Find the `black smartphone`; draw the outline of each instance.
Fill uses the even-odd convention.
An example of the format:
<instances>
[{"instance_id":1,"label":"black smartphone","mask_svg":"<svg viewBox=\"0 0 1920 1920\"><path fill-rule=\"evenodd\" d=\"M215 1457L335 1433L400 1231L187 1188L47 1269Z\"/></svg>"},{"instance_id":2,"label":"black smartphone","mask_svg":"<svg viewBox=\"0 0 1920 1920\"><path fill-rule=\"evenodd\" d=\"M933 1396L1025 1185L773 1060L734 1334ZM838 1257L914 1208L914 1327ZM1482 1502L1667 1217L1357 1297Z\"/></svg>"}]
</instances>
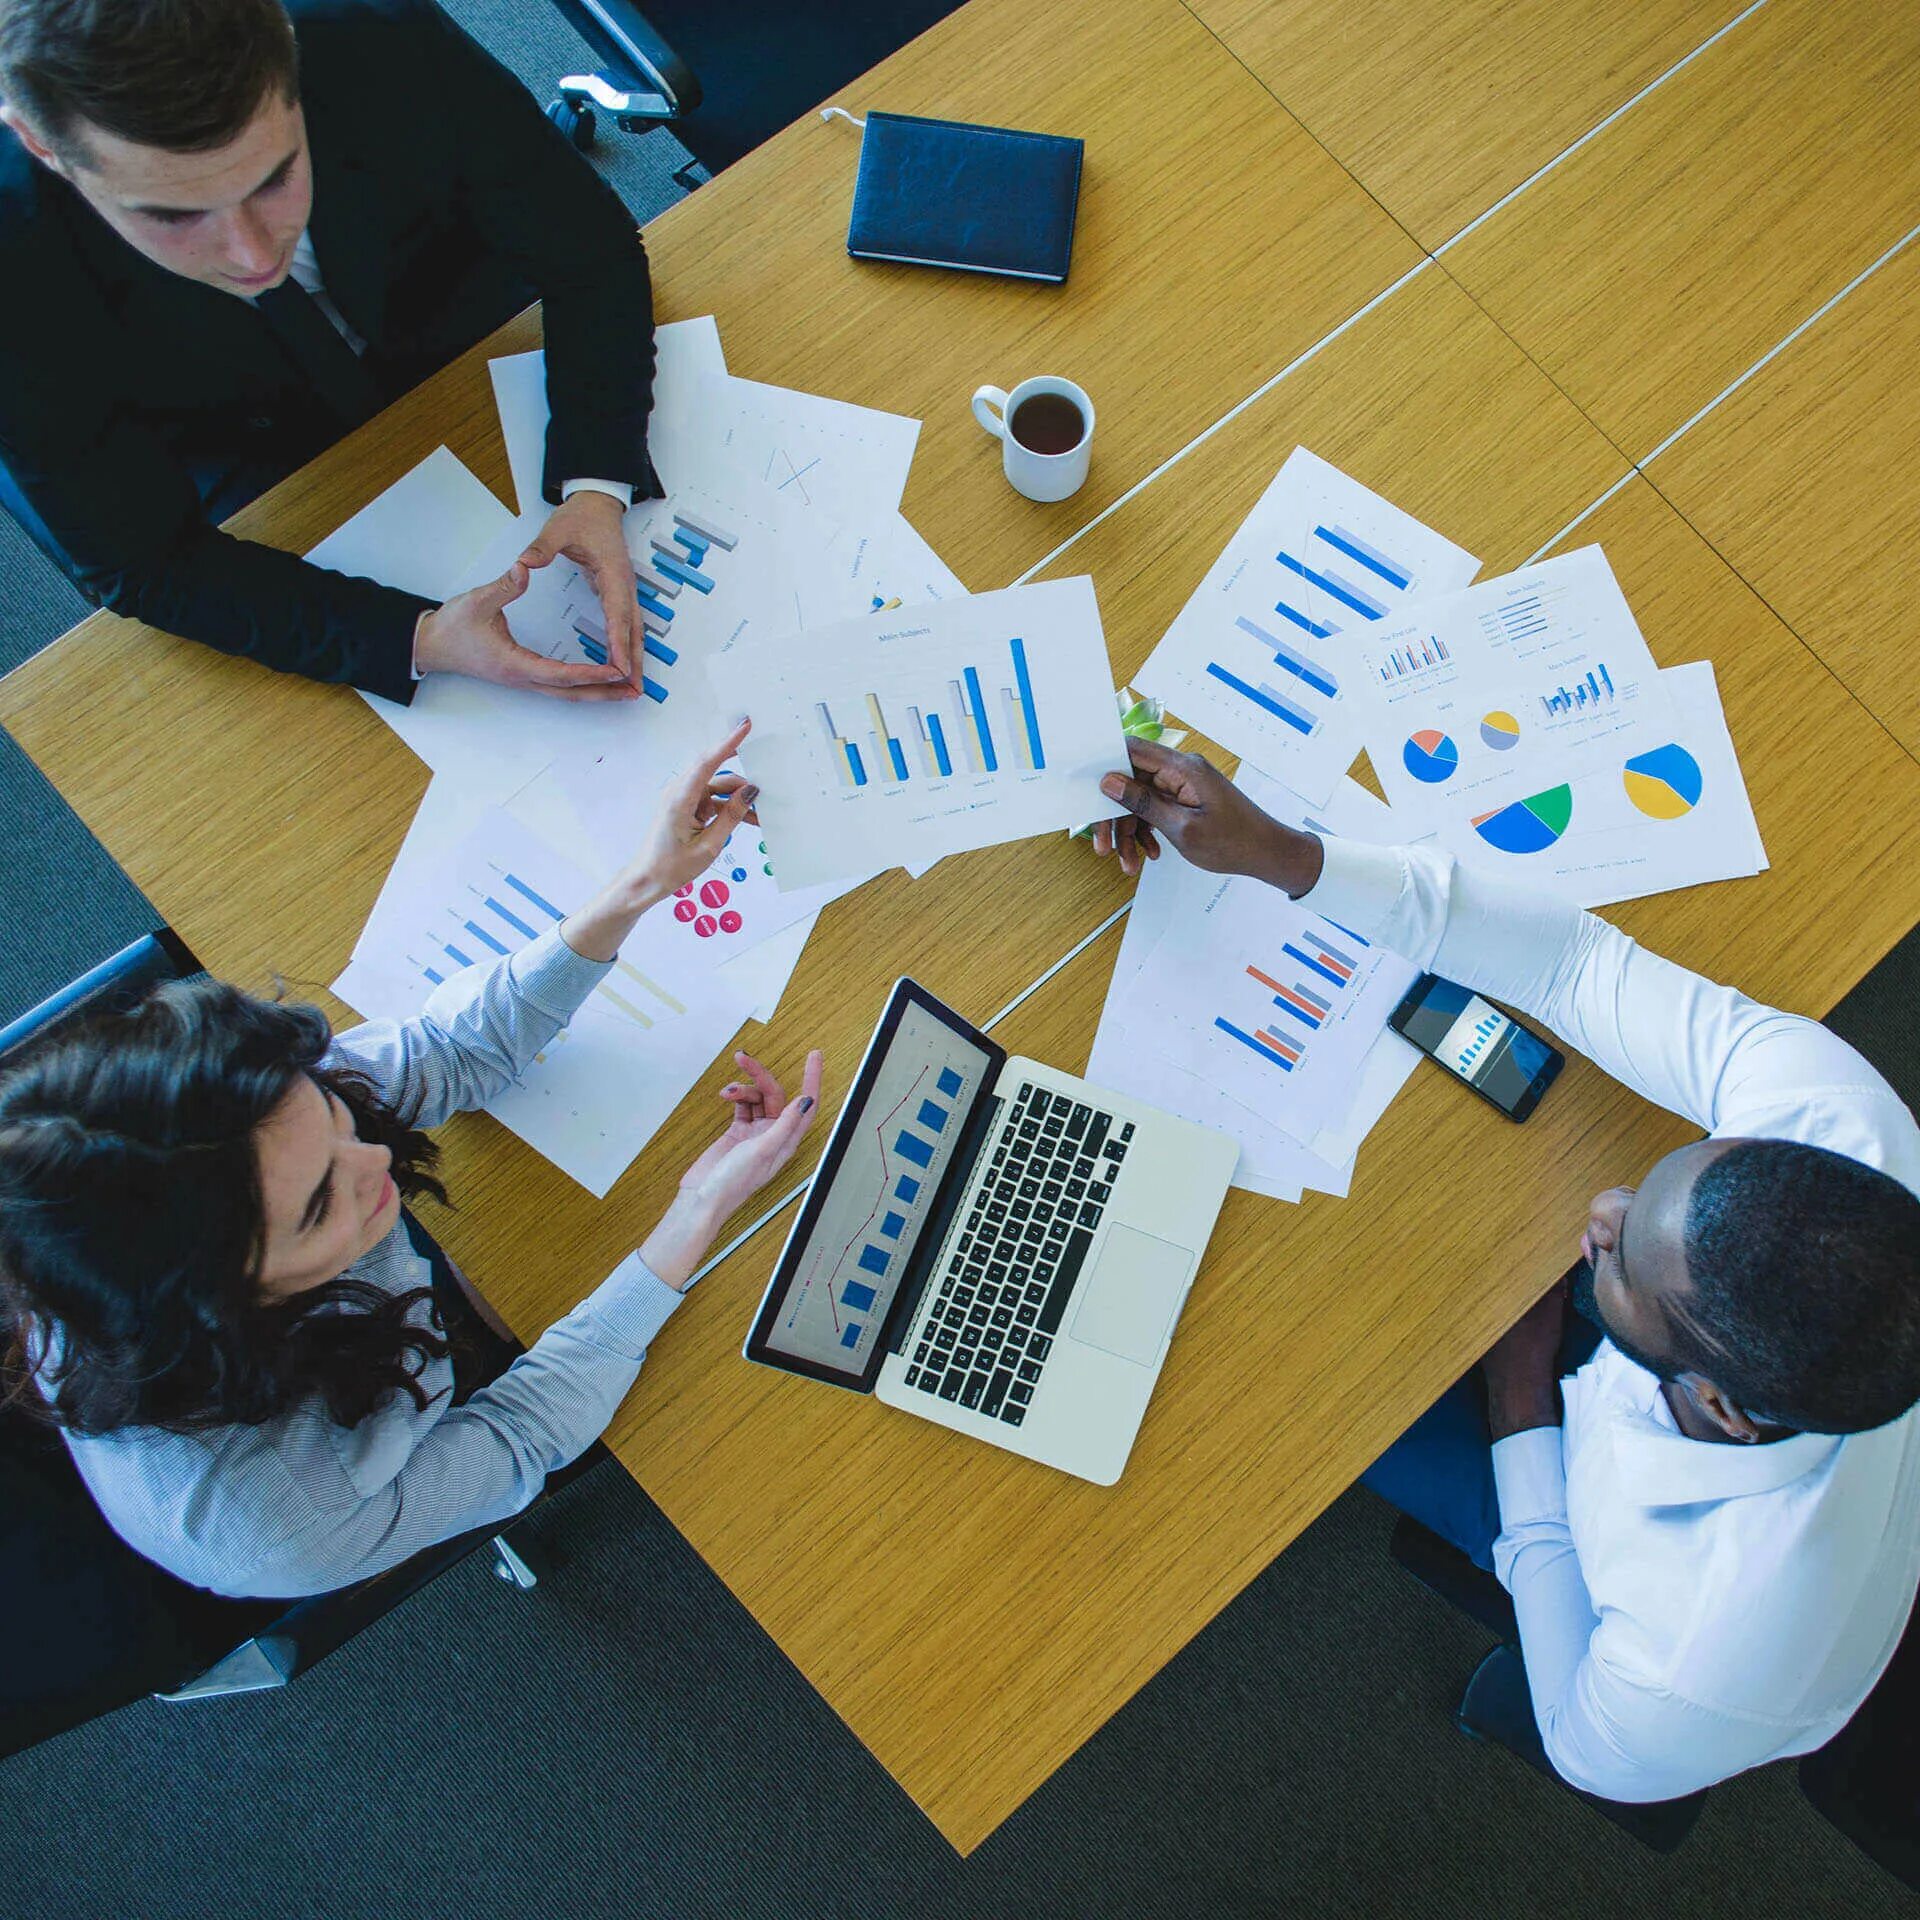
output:
<instances>
[{"instance_id":1,"label":"black smartphone","mask_svg":"<svg viewBox=\"0 0 1920 1920\"><path fill-rule=\"evenodd\" d=\"M1527 1119L1564 1065L1564 1056L1545 1040L1467 988L1429 973L1419 978L1389 1018L1389 1025L1517 1123Z\"/></svg>"}]
</instances>

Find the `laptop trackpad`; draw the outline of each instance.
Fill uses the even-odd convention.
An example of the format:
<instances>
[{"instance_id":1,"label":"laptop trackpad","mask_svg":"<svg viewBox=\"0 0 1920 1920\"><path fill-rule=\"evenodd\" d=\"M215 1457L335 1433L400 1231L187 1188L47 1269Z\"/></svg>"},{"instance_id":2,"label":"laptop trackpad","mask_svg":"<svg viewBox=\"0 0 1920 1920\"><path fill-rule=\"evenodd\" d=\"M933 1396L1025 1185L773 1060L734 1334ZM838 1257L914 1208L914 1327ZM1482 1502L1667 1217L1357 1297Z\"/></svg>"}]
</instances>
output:
<instances>
[{"instance_id":1,"label":"laptop trackpad","mask_svg":"<svg viewBox=\"0 0 1920 1920\"><path fill-rule=\"evenodd\" d=\"M1070 1329L1072 1338L1144 1366L1152 1364L1160 1353L1193 1265L1192 1251L1124 1226L1110 1228L1089 1286L1085 1287Z\"/></svg>"}]
</instances>

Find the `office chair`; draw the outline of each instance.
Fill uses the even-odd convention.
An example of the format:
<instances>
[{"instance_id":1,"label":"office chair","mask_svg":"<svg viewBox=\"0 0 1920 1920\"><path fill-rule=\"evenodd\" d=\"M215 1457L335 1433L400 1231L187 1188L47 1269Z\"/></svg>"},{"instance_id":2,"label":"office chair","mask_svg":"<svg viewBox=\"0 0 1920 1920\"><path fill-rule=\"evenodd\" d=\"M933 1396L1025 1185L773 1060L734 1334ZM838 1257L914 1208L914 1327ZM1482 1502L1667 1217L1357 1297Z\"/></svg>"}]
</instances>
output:
<instances>
[{"instance_id":1,"label":"office chair","mask_svg":"<svg viewBox=\"0 0 1920 1920\"><path fill-rule=\"evenodd\" d=\"M1392 1558L1430 1590L1498 1636L1500 1643L1485 1657L1470 1679L1456 1713L1456 1726L1471 1737L1500 1745L1651 1850L1667 1854L1679 1847L1696 1822L1707 1798L1705 1790L1668 1801L1640 1804L1615 1802L1570 1786L1554 1769L1538 1733L1518 1639L1518 1628L1510 1597L1496 1579L1452 1545L1406 1515L1397 1521L1390 1543Z\"/></svg>"},{"instance_id":2,"label":"office chair","mask_svg":"<svg viewBox=\"0 0 1920 1920\"><path fill-rule=\"evenodd\" d=\"M1800 1761L1799 1777L1802 1790L1816 1810L1874 1861L1913 1890L1920 1891L1920 1608L1916 1608L1893 1660L1872 1693L1833 1742Z\"/></svg>"},{"instance_id":3,"label":"office chair","mask_svg":"<svg viewBox=\"0 0 1920 1920\"><path fill-rule=\"evenodd\" d=\"M7 1630L0 1638L0 1758L148 1694L179 1700L281 1687L490 1538L495 1548L495 1572L518 1589L535 1585L541 1567L536 1552L497 1529L483 1528L425 1551L387 1573L313 1599L248 1601L220 1597L179 1581L123 1543L102 1517L59 1435L16 1408L0 1409L0 1566ZM158 982L203 971L183 942L165 927L128 947L0 1030L0 1072L23 1051L80 1017L131 1003ZM598 1446L548 1483L552 1489L607 1455Z\"/></svg>"},{"instance_id":4,"label":"office chair","mask_svg":"<svg viewBox=\"0 0 1920 1920\"><path fill-rule=\"evenodd\" d=\"M610 64L610 74L565 76L548 114L583 151L593 144L596 109L632 132L671 118L677 138L710 175L719 172L957 8L960 0L777 0L645 0L644 13L627 0L553 0L558 10Z\"/></svg>"}]
</instances>

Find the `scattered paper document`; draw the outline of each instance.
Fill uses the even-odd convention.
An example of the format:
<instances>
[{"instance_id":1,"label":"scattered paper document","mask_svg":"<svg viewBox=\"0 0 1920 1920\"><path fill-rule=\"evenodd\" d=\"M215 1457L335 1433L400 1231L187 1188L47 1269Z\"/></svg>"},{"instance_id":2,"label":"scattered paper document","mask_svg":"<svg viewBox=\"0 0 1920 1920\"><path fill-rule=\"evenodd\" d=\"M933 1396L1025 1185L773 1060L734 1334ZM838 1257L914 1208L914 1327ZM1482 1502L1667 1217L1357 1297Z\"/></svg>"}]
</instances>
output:
<instances>
[{"instance_id":1,"label":"scattered paper document","mask_svg":"<svg viewBox=\"0 0 1920 1920\"><path fill-rule=\"evenodd\" d=\"M449 449L441 446L310 551L306 557L317 565L437 600L444 600L469 578L474 561L514 525L513 516Z\"/></svg>"},{"instance_id":2,"label":"scattered paper document","mask_svg":"<svg viewBox=\"0 0 1920 1920\"><path fill-rule=\"evenodd\" d=\"M1420 969L1271 886L1248 877L1216 878L1197 909L1175 916L1142 968L1137 991L1160 1009L1151 1042L1168 1058L1227 1093L1268 1123L1304 1141L1345 1119L1361 1063Z\"/></svg>"},{"instance_id":3,"label":"scattered paper document","mask_svg":"<svg viewBox=\"0 0 1920 1920\"><path fill-rule=\"evenodd\" d=\"M1597 907L1676 888L1756 874L1768 864L1709 661L1665 669L1660 676L1677 716L1669 736L1614 755L1568 782L1566 825L1552 843L1536 850L1507 851L1456 819L1443 839L1462 861L1536 883L1579 905Z\"/></svg>"},{"instance_id":4,"label":"scattered paper document","mask_svg":"<svg viewBox=\"0 0 1920 1920\"><path fill-rule=\"evenodd\" d=\"M551 510L542 490L549 416L543 351L492 359L488 366L521 517L543 519ZM657 445L662 439L678 443L697 430L700 385L708 377L725 375L726 365L717 326L711 315L656 326L654 336L656 354L652 412L648 428L649 447L659 467ZM568 474L567 479L617 477Z\"/></svg>"},{"instance_id":5,"label":"scattered paper document","mask_svg":"<svg viewBox=\"0 0 1920 1920\"><path fill-rule=\"evenodd\" d=\"M432 783L347 968L334 985L338 995L370 1018L404 1019L417 1015L435 988L471 966L493 963L550 931L592 894L595 881L501 809L475 811L475 789L442 777ZM673 978L649 972L623 952L613 971L515 1085L488 1104L488 1111L597 1197L604 1195L736 1031L758 997L752 982L730 982L716 966L691 985L672 953ZM668 930L650 915L642 923L657 942Z\"/></svg>"},{"instance_id":6,"label":"scattered paper document","mask_svg":"<svg viewBox=\"0 0 1920 1920\"><path fill-rule=\"evenodd\" d=\"M767 641L745 640L708 660L721 717L753 717L741 764L761 789L758 810L781 887L804 886L1064 828L1112 811L1097 790L1101 775L1127 764L1125 743L1112 702L1112 674L1091 581L1078 577L902 609L897 616L865 617Z\"/></svg>"},{"instance_id":7,"label":"scattered paper document","mask_svg":"<svg viewBox=\"0 0 1920 1920\"><path fill-rule=\"evenodd\" d=\"M1408 603L1462 587L1478 572L1478 560L1308 451L1295 449L1141 669L1136 684L1234 752L1250 759L1314 802L1326 799L1359 750L1366 710L1351 701L1362 640L1396 621Z\"/></svg>"},{"instance_id":8,"label":"scattered paper document","mask_svg":"<svg viewBox=\"0 0 1920 1920\"><path fill-rule=\"evenodd\" d=\"M642 699L615 701L571 701L449 674L429 675L409 705L363 696L415 753L435 769L493 778L502 767L518 769L523 780L557 759L605 761L624 791L654 792L662 777L710 746L725 730L717 719L703 665L705 658L755 633L778 634L859 611L871 596L838 563L815 552L809 542L853 538L837 529L792 525L797 510L770 495L751 511L684 492L670 500L639 503L626 515L626 538L640 577L639 608L645 627ZM605 659L605 630L598 596L579 568L562 558L535 572L524 595L506 609L507 623L519 644L554 659ZM500 575L518 555L525 523L515 523L473 563L469 585Z\"/></svg>"},{"instance_id":9,"label":"scattered paper document","mask_svg":"<svg viewBox=\"0 0 1920 1920\"><path fill-rule=\"evenodd\" d=\"M1292 1114L1299 1136L1269 1122L1205 1076L1205 1060L1180 1065L1157 1039L1166 1008L1143 977L1145 961L1171 927L1195 918L1220 881L1167 851L1143 869L1088 1067L1088 1078L1234 1136L1243 1148L1234 1184L1271 1196L1296 1201L1304 1188L1345 1196L1358 1147L1404 1084L1418 1059L1416 1049L1383 1027L1365 1053L1348 1092L1332 1089L1324 1106L1299 1104ZM1315 809L1280 784L1243 763L1237 784L1265 810L1289 824L1386 845L1402 837L1390 811L1352 780L1341 780L1328 804Z\"/></svg>"},{"instance_id":10,"label":"scattered paper document","mask_svg":"<svg viewBox=\"0 0 1920 1920\"><path fill-rule=\"evenodd\" d=\"M921 421L807 392L711 373L694 382L688 409L652 426L648 442L668 490L691 486L750 501L761 489L791 499L834 520L869 519L899 510L921 426Z\"/></svg>"}]
</instances>

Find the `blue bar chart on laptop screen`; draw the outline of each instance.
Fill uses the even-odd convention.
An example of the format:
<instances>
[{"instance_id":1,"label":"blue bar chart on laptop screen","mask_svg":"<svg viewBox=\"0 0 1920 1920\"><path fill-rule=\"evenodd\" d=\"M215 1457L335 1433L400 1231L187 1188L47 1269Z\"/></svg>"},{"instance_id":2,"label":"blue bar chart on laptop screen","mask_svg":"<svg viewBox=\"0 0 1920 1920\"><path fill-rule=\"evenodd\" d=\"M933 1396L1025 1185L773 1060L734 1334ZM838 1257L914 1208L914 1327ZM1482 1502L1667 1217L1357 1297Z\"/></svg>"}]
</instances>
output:
<instances>
[{"instance_id":1,"label":"blue bar chart on laptop screen","mask_svg":"<svg viewBox=\"0 0 1920 1920\"><path fill-rule=\"evenodd\" d=\"M850 788L938 781L956 776L1045 770L1047 751L1023 637L1008 640L1005 664L969 665L918 700L865 692L857 715L824 700L814 702L815 713L842 785ZM839 721L850 719L852 730L844 730Z\"/></svg>"},{"instance_id":2,"label":"blue bar chart on laptop screen","mask_svg":"<svg viewBox=\"0 0 1920 1920\"><path fill-rule=\"evenodd\" d=\"M872 1091L836 1125L835 1143L845 1147L808 1236L801 1266L782 1304L777 1327L780 1350L837 1371L863 1370L905 1274L974 1099L981 1087L987 1058L979 1048L916 1005L910 1005L876 1072Z\"/></svg>"}]
</instances>

